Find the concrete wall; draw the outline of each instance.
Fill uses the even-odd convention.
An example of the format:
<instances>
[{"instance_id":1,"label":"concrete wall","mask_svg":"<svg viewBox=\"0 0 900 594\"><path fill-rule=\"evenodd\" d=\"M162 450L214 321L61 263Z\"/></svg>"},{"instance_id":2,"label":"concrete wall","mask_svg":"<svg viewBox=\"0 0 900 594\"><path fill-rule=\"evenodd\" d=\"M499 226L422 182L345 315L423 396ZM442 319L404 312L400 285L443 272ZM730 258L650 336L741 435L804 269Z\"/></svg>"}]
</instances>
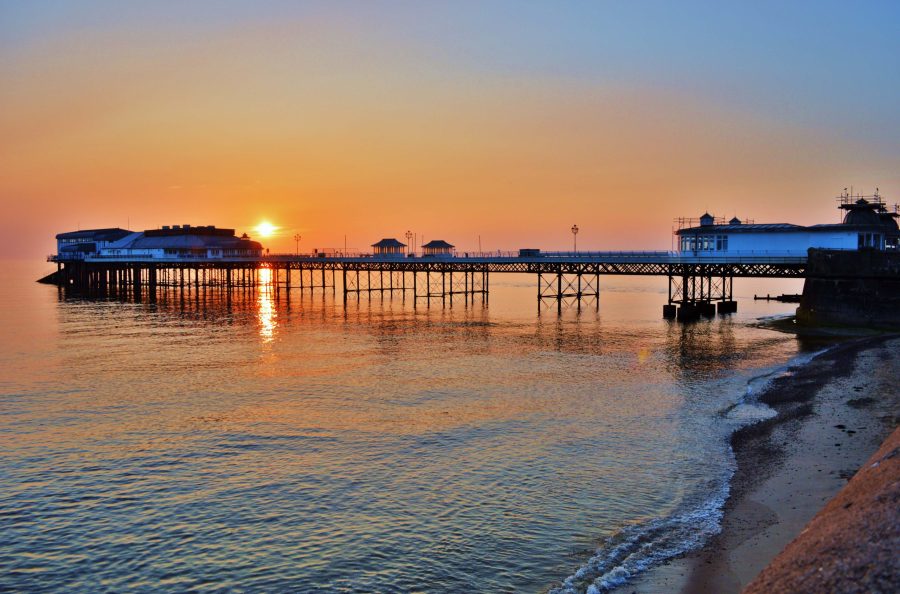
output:
<instances>
[{"instance_id":1,"label":"concrete wall","mask_svg":"<svg viewBox=\"0 0 900 594\"><path fill-rule=\"evenodd\" d=\"M836 251L812 249L809 253L806 279L800 305L797 311L798 325L836 325L890 329L900 329L900 253L871 250L849 251Z\"/></svg>"}]
</instances>

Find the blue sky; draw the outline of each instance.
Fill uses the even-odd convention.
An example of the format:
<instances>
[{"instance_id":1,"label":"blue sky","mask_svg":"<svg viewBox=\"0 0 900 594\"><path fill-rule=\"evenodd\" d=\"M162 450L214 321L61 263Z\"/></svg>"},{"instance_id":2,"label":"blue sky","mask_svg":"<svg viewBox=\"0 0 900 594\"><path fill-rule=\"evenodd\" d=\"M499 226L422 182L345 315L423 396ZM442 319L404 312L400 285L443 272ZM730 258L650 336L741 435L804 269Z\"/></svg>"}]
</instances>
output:
<instances>
[{"instance_id":1,"label":"blue sky","mask_svg":"<svg viewBox=\"0 0 900 594\"><path fill-rule=\"evenodd\" d=\"M584 220L621 193L662 195L653 225L666 230L672 217L720 203L729 216L751 203L751 217L813 223L833 215L830 198L852 183L870 193L878 185L892 202L900 199L900 2L437 2L161 1L0 1L0 156L0 199L61 205L58 226L81 213L64 211L74 195L96 207L96 225L107 225L103 213L125 218L118 196L155 197L174 187L183 192L166 207L127 215L151 227L157 212L204 213L215 198L245 205L253 187L254 206L227 211L236 227L261 215L303 220L308 232L329 242L329 213L314 205L330 201L361 210L373 196L460 200L497 226L511 205L555 200L562 220ZM504 242L543 223L537 218L509 223ZM618 247L632 237L598 225L598 236ZM434 213L410 224L426 227L439 217ZM471 222L461 215L455 223L461 234ZM21 206L20 221L35 215Z\"/></svg>"}]
</instances>

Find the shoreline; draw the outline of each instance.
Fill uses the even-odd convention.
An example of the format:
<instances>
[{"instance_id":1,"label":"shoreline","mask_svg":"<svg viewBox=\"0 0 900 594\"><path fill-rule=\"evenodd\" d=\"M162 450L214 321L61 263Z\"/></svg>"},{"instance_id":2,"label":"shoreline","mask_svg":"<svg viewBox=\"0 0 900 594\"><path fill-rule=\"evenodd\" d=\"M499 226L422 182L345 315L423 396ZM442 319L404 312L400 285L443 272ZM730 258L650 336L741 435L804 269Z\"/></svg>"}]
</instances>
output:
<instances>
[{"instance_id":1,"label":"shoreline","mask_svg":"<svg viewBox=\"0 0 900 594\"><path fill-rule=\"evenodd\" d=\"M613 591L645 594L715 592L722 594L738 593L764 569L846 483L878 448L896 426L900 400L900 380L896 371L900 366L900 334L883 334L839 342L802 365L790 367L785 375L777 378L759 395L759 401L776 409L775 417L738 429L730 438L737 465L724 510L721 531L700 548L688 552L651 569Z\"/></svg>"}]
</instances>

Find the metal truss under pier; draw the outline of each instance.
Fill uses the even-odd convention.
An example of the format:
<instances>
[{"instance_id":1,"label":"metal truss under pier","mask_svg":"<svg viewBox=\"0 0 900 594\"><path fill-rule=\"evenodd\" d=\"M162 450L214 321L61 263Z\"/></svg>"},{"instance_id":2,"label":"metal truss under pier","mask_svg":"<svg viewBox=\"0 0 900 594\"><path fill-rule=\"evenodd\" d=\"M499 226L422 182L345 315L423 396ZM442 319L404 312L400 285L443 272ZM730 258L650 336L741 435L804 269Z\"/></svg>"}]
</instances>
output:
<instances>
[{"instance_id":1,"label":"metal truss under pier","mask_svg":"<svg viewBox=\"0 0 900 594\"><path fill-rule=\"evenodd\" d=\"M691 275L677 276L668 275L668 303L663 309L663 315L667 318L676 318L682 321L688 321L696 319L701 316L712 317L716 314L735 313L737 309L737 303L733 299L733 276L713 276L707 273L704 269L700 268Z\"/></svg>"},{"instance_id":2,"label":"metal truss under pier","mask_svg":"<svg viewBox=\"0 0 900 594\"><path fill-rule=\"evenodd\" d=\"M521 273L537 275L537 298L540 312L543 305L555 302L558 313L567 305L582 306L585 301L599 308L599 288L601 275L663 276L668 278L668 303L663 306L664 317L688 321L704 316L736 312L732 289L734 278L804 278L807 257L763 253L730 257L689 256L668 252L596 252L571 254L546 253L539 256L490 255L467 257L450 256L406 258L402 257L334 257L291 255L273 255L255 258L205 259L113 258L88 256L78 260L49 259L58 265L57 284L80 292L117 295L128 293L134 298L153 300L158 286L198 290L202 287L226 291L241 290L262 284L271 285L275 292L298 290L337 290L336 275L340 273L344 302L351 295L372 294L410 296L414 301L437 299L452 305L454 296L464 295L466 302L480 294L486 301L491 273Z\"/></svg>"},{"instance_id":3,"label":"metal truss under pier","mask_svg":"<svg viewBox=\"0 0 900 594\"><path fill-rule=\"evenodd\" d=\"M582 306L582 301L587 299L592 298L596 310L599 310L599 294L600 278L599 274L570 273L558 272L554 274L547 274L538 272L538 310L539 314L544 305L555 300L558 313L562 313L565 304L574 303L579 311Z\"/></svg>"},{"instance_id":4,"label":"metal truss under pier","mask_svg":"<svg viewBox=\"0 0 900 594\"><path fill-rule=\"evenodd\" d=\"M357 266L344 266L342 270L344 301L346 302L350 294L372 293L391 294L398 291L404 298L408 291L414 300L423 299L440 299L445 303L452 304L454 295L462 295L467 302L476 295L487 296L489 287L487 270L483 267L466 267L461 270L427 270L386 269L375 266Z\"/></svg>"}]
</instances>

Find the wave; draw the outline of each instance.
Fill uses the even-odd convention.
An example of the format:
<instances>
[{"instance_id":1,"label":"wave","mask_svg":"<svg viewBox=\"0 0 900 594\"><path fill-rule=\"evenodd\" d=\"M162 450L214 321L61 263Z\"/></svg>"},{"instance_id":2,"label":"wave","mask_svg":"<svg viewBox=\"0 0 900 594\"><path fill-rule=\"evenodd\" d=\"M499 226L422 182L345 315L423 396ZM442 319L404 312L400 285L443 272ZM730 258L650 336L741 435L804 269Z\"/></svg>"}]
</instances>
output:
<instances>
[{"instance_id":1,"label":"wave","mask_svg":"<svg viewBox=\"0 0 900 594\"><path fill-rule=\"evenodd\" d=\"M709 538L720 532L725 503L729 496L731 479L734 473L734 454L729 444L726 454L730 457L727 474L700 490L708 496L700 501L686 501L677 512L665 517L657 518L625 527L603 542L593 556L559 586L549 590L548 594L599 594L613 590L648 569L672 558L703 546ZM777 378L792 374L792 369L805 364L828 349L796 356L786 363L749 377L746 381L746 389L739 400L721 411L721 415L733 423L732 431L774 416L775 410L759 401L759 397Z\"/></svg>"},{"instance_id":2,"label":"wave","mask_svg":"<svg viewBox=\"0 0 900 594\"><path fill-rule=\"evenodd\" d=\"M830 349L826 348L814 352L797 355L785 364L768 369L763 373L751 377L747 380L745 393L739 401L729 406L722 412L722 416L738 423L735 429L774 417L777 414L775 410L766 404L759 401L759 397L765 392L774 381L780 378L792 375L794 369L803 365Z\"/></svg>"},{"instance_id":3,"label":"wave","mask_svg":"<svg viewBox=\"0 0 900 594\"><path fill-rule=\"evenodd\" d=\"M550 594L598 594L609 591L625 583L638 574L653 566L701 545L709 538L720 531L724 503L728 498L731 473L713 488L713 495L697 506L669 516L626 527L611 537L599 548L594 556L558 587L550 590Z\"/></svg>"}]
</instances>

